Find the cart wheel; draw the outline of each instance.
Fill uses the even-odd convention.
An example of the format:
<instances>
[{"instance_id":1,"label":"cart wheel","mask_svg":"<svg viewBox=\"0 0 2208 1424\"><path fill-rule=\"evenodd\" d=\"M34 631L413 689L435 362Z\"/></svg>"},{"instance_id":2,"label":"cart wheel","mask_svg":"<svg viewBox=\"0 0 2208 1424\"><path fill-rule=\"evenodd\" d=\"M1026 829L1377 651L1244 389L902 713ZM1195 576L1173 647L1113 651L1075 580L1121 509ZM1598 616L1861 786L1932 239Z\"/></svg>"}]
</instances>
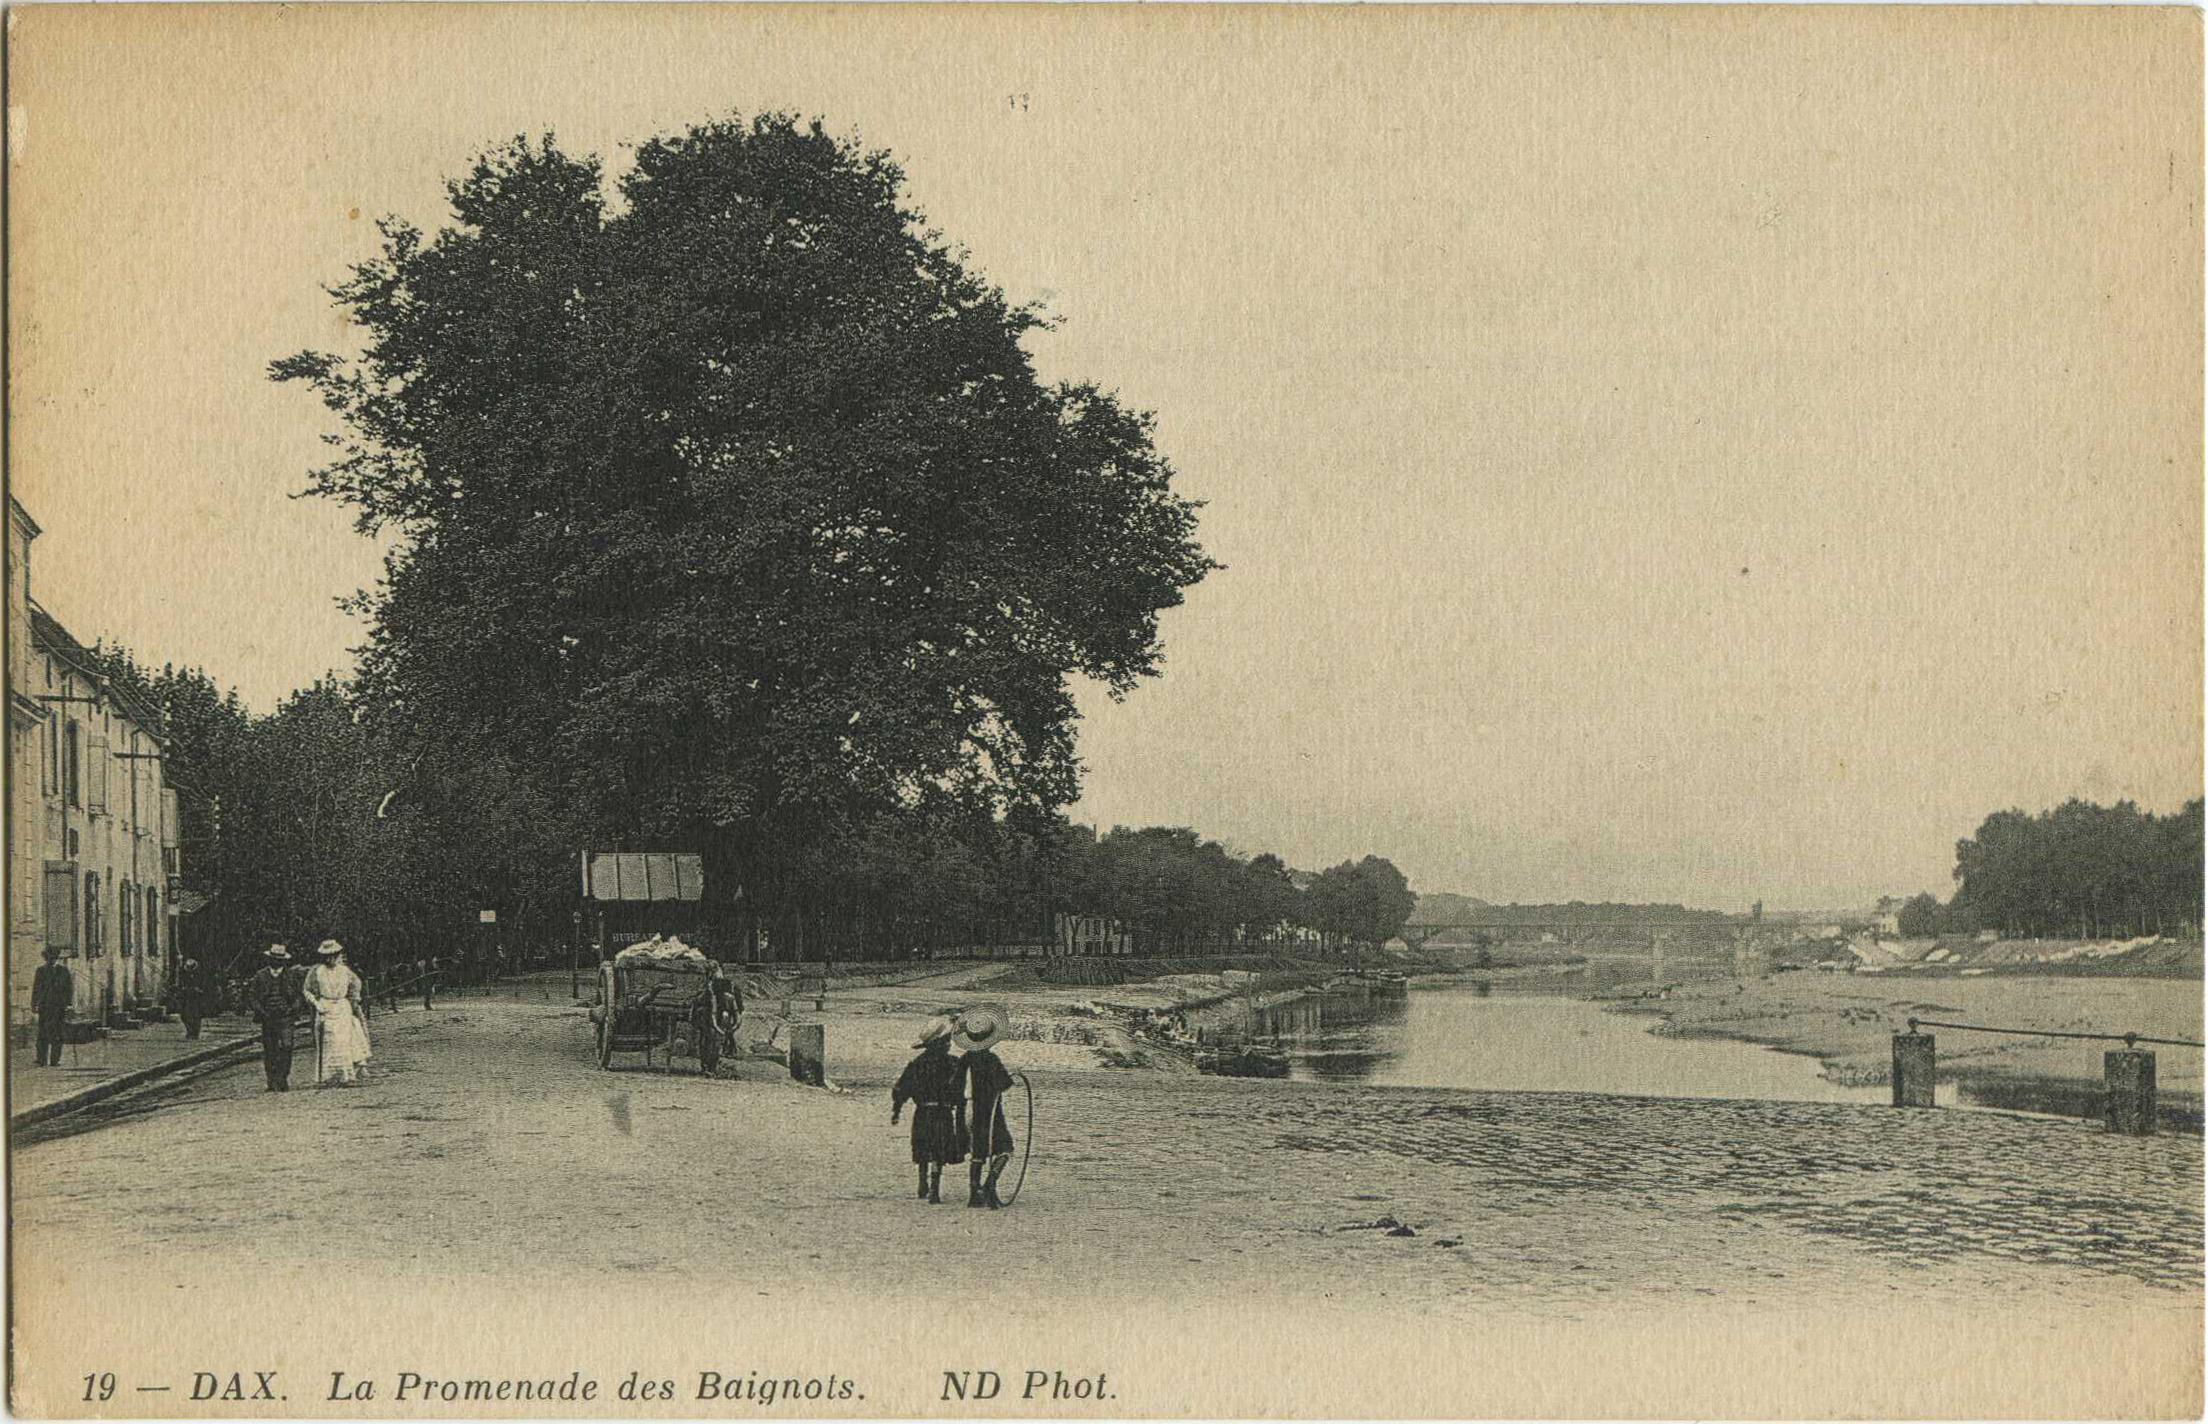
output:
<instances>
[{"instance_id":1,"label":"cart wheel","mask_svg":"<svg viewBox=\"0 0 2208 1424\"><path fill-rule=\"evenodd\" d=\"M710 1074L714 1072L720 1059L720 1048L718 1032L713 1028L708 1026L701 1033L698 1046L698 1056L705 1073Z\"/></svg>"},{"instance_id":2,"label":"cart wheel","mask_svg":"<svg viewBox=\"0 0 2208 1424\"><path fill-rule=\"evenodd\" d=\"M612 1056L614 1036L611 1013L599 1024L599 1036L600 1062L602 1068L610 1068L610 1060Z\"/></svg>"}]
</instances>

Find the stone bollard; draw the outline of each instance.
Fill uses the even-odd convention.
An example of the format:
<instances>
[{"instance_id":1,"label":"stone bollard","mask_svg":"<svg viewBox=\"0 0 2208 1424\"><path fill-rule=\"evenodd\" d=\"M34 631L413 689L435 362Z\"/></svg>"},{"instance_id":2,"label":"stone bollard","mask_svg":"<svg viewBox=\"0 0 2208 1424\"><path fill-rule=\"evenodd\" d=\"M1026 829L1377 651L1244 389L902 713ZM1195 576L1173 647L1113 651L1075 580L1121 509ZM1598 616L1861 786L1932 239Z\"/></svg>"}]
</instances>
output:
<instances>
[{"instance_id":1,"label":"stone bollard","mask_svg":"<svg viewBox=\"0 0 2208 1424\"><path fill-rule=\"evenodd\" d=\"M789 1026L790 1043L788 1060L791 1078L812 1086L823 1086L825 1081L824 1061L825 1027L820 1024L793 1024Z\"/></svg>"},{"instance_id":2,"label":"stone bollard","mask_svg":"<svg viewBox=\"0 0 2208 1424\"><path fill-rule=\"evenodd\" d=\"M2127 1048L2107 1051L2104 1060L2106 1095L2106 1126L2108 1131L2130 1135L2153 1135L2157 1129L2157 1100L2155 1058L2154 1052Z\"/></svg>"},{"instance_id":3,"label":"stone bollard","mask_svg":"<svg viewBox=\"0 0 2208 1424\"><path fill-rule=\"evenodd\" d=\"M1935 1061L1935 1039L1933 1035L1911 1031L1892 1035L1892 1071L1893 1107L1934 1107Z\"/></svg>"}]
</instances>

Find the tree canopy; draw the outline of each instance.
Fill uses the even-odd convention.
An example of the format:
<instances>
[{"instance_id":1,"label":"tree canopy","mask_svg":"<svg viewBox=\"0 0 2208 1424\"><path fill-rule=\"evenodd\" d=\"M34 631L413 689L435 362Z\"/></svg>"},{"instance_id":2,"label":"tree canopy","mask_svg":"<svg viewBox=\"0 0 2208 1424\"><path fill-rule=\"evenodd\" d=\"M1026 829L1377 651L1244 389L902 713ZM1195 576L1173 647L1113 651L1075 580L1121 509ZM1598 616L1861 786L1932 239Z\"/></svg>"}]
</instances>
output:
<instances>
[{"instance_id":1,"label":"tree canopy","mask_svg":"<svg viewBox=\"0 0 2208 1424\"><path fill-rule=\"evenodd\" d=\"M1042 382L1022 342L1045 321L988 283L907 204L897 164L788 116L772 115L648 139L610 195L598 159L522 138L486 154L449 187L454 223L433 234L387 219L381 252L331 291L364 342L357 359L307 351L274 363L271 376L314 388L342 425L311 491L353 506L362 529L396 536L383 581L359 601L373 624L359 679L367 725L417 768L425 757L489 766L568 810L595 841L696 847L735 880L769 888L828 850L849 864L892 817L941 804L995 817L1053 811L1077 796L1073 679L1087 676L1122 696L1159 667L1158 617L1215 566L1195 541L1196 504L1178 495L1148 419L1092 384Z\"/></svg>"},{"instance_id":2,"label":"tree canopy","mask_svg":"<svg viewBox=\"0 0 2208 1424\"><path fill-rule=\"evenodd\" d=\"M1418 901L1401 872L1388 860L1368 855L1358 861L1341 863L1323 872L1310 888L1317 926L1352 943L1376 948L1401 930L1415 908Z\"/></svg>"},{"instance_id":3,"label":"tree canopy","mask_svg":"<svg viewBox=\"0 0 2208 1424\"><path fill-rule=\"evenodd\" d=\"M2009 934L2099 936L2104 934L2197 931L2202 917L2203 802L2196 797L2177 812L2161 816L2146 813L2129 800L2107 807L2077 799L2033 816L2015 808L1988 815L1975 834L1956 843L1955 897L1945 918L1949 928L1984 926Z\"/></svg>"}]
</instances>

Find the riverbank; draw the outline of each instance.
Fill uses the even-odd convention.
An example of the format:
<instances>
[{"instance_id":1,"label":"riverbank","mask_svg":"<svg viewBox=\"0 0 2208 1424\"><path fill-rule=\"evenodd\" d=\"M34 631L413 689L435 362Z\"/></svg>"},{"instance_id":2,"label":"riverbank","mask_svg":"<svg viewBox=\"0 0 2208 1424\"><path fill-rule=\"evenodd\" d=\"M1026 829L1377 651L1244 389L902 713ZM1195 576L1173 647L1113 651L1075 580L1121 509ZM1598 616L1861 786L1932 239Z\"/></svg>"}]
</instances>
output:
<instances>
[{"instance_id":1,"label":"riverbank","mask_svg":"<svg viewBox=\"0 0 2208 1424\"><path fill-rule=\"evenodd\" d=\"M1964 978L1953 974L1889 973L1871 976L1805 971L1746 980L1708 979L1592 996L1618 1011L1661 1016L1660 1035L1737 1039L1821 1059L1826 1077L1843 1084L1874 1085L1890 1081L1891 1035L1915 1018L2082 1033L2136 1033L2150 1037L2202 1039L2202 985L2198 979L2017 973ZM1937 1030L1939 1081L1954 1084L1967 1101L1984 1106L2089 1117L2100 1112L2104 1043ZM2202 1050L2162 1046L2156 1049L2161 1116L2166 1127L2201 1131L2203 1095Z\"/></svg>"}]
</instances>

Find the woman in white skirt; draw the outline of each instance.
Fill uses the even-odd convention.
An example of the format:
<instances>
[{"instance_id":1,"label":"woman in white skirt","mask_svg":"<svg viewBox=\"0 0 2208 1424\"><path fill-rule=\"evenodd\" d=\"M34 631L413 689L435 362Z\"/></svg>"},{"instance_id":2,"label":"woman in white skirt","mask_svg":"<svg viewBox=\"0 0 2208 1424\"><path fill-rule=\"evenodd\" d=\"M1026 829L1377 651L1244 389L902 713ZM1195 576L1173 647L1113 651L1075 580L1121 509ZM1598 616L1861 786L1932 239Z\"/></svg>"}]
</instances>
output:
<instances>
[{"instance_id":1,"label":"woman in white skirt","mask_svg":"<svg viewBox=\"0 0 2208 1424\"><path fill-rule=\"evenodd\" d=\"M324 941L317 949L321 962L306 975L302 991L314 1011L318 1082L322 1085L352 1085L360 1081L371 1050L361 1005L362 987L359 977L345 964L343 946L333 939Z\"/></svg>"}]
</instances>

